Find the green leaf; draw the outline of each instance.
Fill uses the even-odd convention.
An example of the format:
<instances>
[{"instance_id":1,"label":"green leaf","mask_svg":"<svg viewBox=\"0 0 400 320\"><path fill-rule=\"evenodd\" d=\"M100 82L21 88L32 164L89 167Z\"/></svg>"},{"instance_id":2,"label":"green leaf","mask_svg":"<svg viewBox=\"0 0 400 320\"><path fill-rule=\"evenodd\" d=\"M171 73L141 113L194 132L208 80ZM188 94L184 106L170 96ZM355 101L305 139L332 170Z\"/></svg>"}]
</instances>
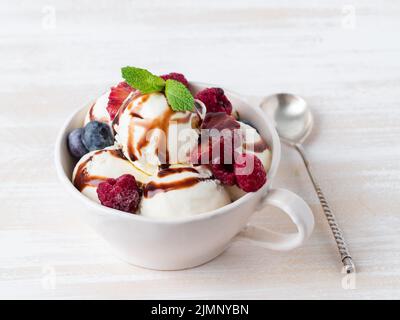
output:
<instances>
[{"instance_id":1,"label":"green leaf","mask_svg":"<svg viewBox=\"0 0 400 320\"><path fill-rule=\"evenodd\" d=\"M169 104L173 111L192 111L194 106L194 99L191 93L187 88L187 87L180 82L176 81L177 80L167 79L165 87L165 93Z\"/></svg>"},{"instance_id":2,"label":"green leaf","mask_svg":"<svg viewBox=\"0 0 400 320\"><path fill-rule=\"evenodd\" d=\"M165 81L161 78L155 75L144 69L128 66L121 68L122 76L129 85L134 88L138 90L143 94L162 91L165 86Z\"/></svg>"}]
</instances>

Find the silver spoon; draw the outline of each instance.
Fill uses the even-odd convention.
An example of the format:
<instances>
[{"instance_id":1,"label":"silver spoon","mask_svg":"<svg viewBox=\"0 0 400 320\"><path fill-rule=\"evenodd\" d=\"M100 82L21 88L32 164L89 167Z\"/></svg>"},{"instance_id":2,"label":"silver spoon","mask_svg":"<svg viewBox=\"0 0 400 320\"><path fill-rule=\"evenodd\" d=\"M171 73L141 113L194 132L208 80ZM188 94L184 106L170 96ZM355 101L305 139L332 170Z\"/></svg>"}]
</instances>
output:
<instances>
[{"instance_id":1,"label":"silver spoon","mask_svg":"<svg viewBox=\"0 0 400 320\"><path fill-rule=\"evenodd\" d=\"M304 99L295 95L284 93L280 93L265 98L261 103L261 108L274 119L277 130L280 137L283 142L295 148L300 154L321 204L323 210L335 239L346 273L350 273L355 272L355 266L335 217L331 210L327 201L321 189L313 175L302 145L305 140L312 130L313 124L313 116Z\"/></svg>"}]
</instances>

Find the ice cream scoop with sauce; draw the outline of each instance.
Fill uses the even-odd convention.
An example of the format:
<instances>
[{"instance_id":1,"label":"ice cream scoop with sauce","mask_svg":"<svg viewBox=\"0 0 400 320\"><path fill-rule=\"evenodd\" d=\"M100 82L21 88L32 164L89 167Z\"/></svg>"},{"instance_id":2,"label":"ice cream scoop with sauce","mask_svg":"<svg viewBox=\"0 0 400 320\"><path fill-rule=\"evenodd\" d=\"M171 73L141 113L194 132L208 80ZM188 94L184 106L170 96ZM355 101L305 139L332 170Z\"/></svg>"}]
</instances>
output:
<instances>
[{"instance_id":1,"label":"ice cream scoop with sauce","mask_svg":"<svg viewBox=\"0 0 400 320\"><path fill-rule=\"evenodd\" d=\"M121 108L113 123L114 130L116 131L116 141L122 148L125 157L133 163L137 167L150 175L156 174L160 165L166 163L171 164L188 163L190 151L196 146L199 134L197 126L200 120L198 115L193 112L174 112L168 104L166 97L163 93L152 93L150 94L133 96L127 100Z\"/></svg>"},{"instance_id":2,"label":"ice cream scoop with sauce","mask_svg":"<svg viewBox=\"0 0 400 320\"><path fill-rule=\"evenodd\" d=\"M98 184L109 178L117 178L125 174L130 174L135 177L136 181L143 184L147 181L148 176L136 168L127 160L119 149L115 147L109 147L104 149L90 152L82 157L76 165L73 173L72 180L75 187L86 196L94 201L100 203L96 191Z\"/></svg>"},{"instance_id":3,"label":"ice cream scoop with sauce","mask_svg":"<svg viewBox=\"0 0 400 320\"><path fill-rule=\"evenodd\" d=\"M199 214L219 208L231 202L228 194L219 181L214 179L210 170L205 166L175 165L161 170L154 176L150 177L143 189L143 196L140 209L140 214L144 216L160 218L175 218Z\"/></svg>"}]
</instances>

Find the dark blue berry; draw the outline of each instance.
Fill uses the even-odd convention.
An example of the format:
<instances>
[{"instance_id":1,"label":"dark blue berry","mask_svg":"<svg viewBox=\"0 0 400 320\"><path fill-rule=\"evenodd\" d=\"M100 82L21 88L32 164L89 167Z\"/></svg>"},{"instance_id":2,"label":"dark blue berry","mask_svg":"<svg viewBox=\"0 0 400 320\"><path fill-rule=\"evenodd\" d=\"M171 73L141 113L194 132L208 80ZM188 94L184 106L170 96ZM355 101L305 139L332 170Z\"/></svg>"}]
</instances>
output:
<instances>
[{"instance_id":1,"label":"dark blue berry","mask_svg":"<svg viewBox=\"0 0 400 320\"><path fill-rule=\"evenodd\" d=\"M78 128L74 130L68 135L68 144L69 150L72 155L77 158L81 158L84 155L89 152L87 148L83 145L82 140L83 128Z\"/></svg>"},{"instance_id":2,"label":"dark blue berry","mask_svg":"<svg viewBox=\"0 0 400 320\"><path fill-rule=\"evenodd\" d=\"M104 148L113 145L114 141L113 135L110 127L108 124L97 121L90 121L84 128L82 136L82 141L85 147L90 151L103 149Z\"/></svg>"}]
</instances>

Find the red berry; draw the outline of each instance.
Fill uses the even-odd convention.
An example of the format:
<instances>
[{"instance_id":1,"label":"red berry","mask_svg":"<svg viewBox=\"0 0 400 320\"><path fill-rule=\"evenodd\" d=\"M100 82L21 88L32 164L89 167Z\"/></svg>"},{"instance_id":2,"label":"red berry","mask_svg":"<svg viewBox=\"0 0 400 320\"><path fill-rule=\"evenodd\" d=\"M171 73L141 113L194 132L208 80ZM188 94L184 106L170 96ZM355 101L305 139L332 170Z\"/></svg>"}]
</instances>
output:
<instances>
[{"instance_id":1,"label":"red berry","mask_svg":"<svg viewBox=\"0 0 400 320\"><path fill-rule=\"evenodd\" d=\"M137 211L140 201L141 193L135 179L132 175L126 174L116 179L111 178L99 184L97 190L98 197L102 205L119 210L131 213L135 213Z\"/></svg>"},{"instance_id":2,"label":"red berry","mask_svg":"<svg viewBox=\"0 0 400 320\"><path fill-rule=\"evenodd\" d=\"M215 178L221 181L221 183L225 184L226 185L234 185L236 181L236 177L235 177L233 165L223 164L211 164L211 170Z\"/></svg>"},{"instance_id":3,"label":"red berry","mask_svg":"<svg viewBox=\"0 0 400 320\"><path fill-rule=\"evenodd\" d=\"M190 155L190 163L195 164L208 164L210 163L211 155L211 147L208 142L205 142L197 145L197 147L193 149Z\"/></svg>"},{"instance_id":4,"label":"red berry","mask_svg":"<svg viewBox=\"0 0 400 320\"><path fill-rule=\"evenodd\" d=\"M122 104L128 96L134 89L125 82L121 82L116 86L111 88L111 90L107 107L107 110L110 115L111 120L113 120L118 112Z\"/></svg>"},{"instance_id":5,"label":"red berry","mask_svg":"<svg viewBox=\"0 0 400 320\"><path fill-rule=\"evenodd\" d=\"M225 135L218 137L205 139L195 148L191 154L190 158L190 162L194 164L232 164L234 160L234 154L241 143L239 138L233 138L232 132L226 132Z\"/></svg>"},{"instance_id":6,"label":"red berry","mask_svg":"<svg viewBox=\"0 0 400 320\"><path fill-rule=\"evenodd\" d=\"M246 192L254 192L260 189L266 182L266 172L262 163L258 157L252 154L251 153L237 155L235 158L234 171L236 178L237 185Z\"/></svg>"},{"instance_id":7,"label":"red berry","mask_svg":"<svg viewBox=\"0 0 400 320\"><path fill-rule=\"evenodd\" d=\"M197 149L195 149L191 155L191 162L195 164L210 164L208 163L232 164L234 151L242 145L240 130L239 131L240 125L235 118L223 112L217 113L207 113L201 127L201 142Z\"/></svg>"},{"instance_id":8,"label":"red berry","mask_svg":"<svg viewBox=\"0 0 400 320\"><path fill-rule=\"evenodd\" d=\"M208 112L224 112L229 115L232 111L232 104L225 95L223 89L219 88L206 88L196 94L195 98L202 101L205 105Z\"/></svg>"},{"instance_id":9,"label":"red berry","mask_svg":"<svg viewBox=\"0 0 400 320\"><path fill-rule=\"evenodd\" d=\"M215 129L221 131L225 129L231 130L240 129L240 123L232 116L224 112L207 112L207 113L202 123L201 128L202 129Z\"/></svg>"},{"instance_id":10,"label":"red berry","mask_svg":"<svg viewBox=\"0 0 400 320\"><path fill-rule=\"evenodd\" d=\"M183 74L179 73L177 73L173 72L165 75L161 75L160 77L165 80L171 79L174 80L178 81L185 85L187 88L189 85L189 84L187 80Z\"/></svg>"}]
</instances>

